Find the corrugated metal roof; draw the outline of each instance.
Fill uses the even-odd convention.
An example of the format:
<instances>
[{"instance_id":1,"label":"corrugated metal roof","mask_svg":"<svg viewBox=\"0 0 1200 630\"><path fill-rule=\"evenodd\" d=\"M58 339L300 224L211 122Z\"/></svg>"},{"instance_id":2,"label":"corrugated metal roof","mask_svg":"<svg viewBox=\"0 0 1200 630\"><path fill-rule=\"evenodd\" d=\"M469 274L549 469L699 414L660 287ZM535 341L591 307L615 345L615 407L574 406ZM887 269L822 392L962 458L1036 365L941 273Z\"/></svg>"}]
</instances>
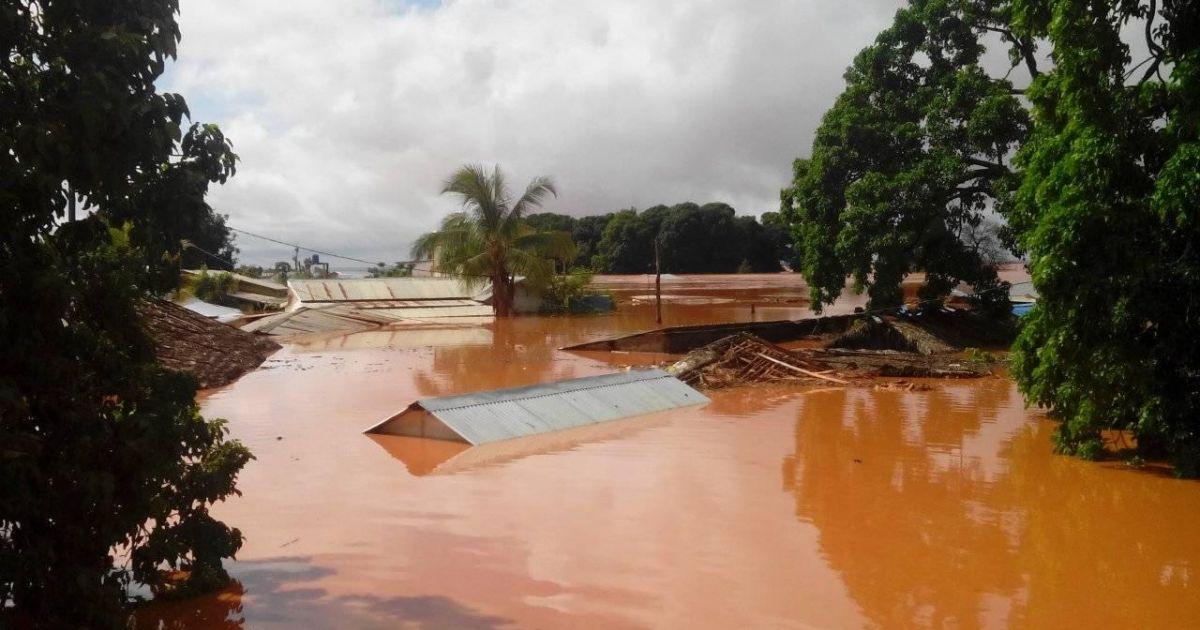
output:
<instances>
[{"instance_id":1,"label":"corrugated metal roof","mask_svg":"<svg viewBox=\"0 0 1200 630\"><path fill-rule=\"evenodd\" d=\"M420 319L458 317L489 317L494 314L491 306L476 304L474 305L463 305L416 307L381 309L366 309L365 312L400 319Z\"/></svg>"},{"instance_id":2,"label":"corrugated metal roof","mask_svg":"<svg viewBox=\"0 0 1200 630\"><path fill-rule=\"evenodd\" d=\"M454 278L370 278L366 279L301 279L289 280L288 285L302 302L329 302L399 300L447 300L462 299L482 301L489 297L490 289L475 289Z\"/></svg>"},{"instance_id":3,"label":"corrugated metal roof","mask_svg":"<svg viewBox=\"0 0 1200 630\"><path fill-rule=\"evenodd\" d=\"M706 397L662 370L655 369L624 372L493 391L419 400L400 413L370 428L366 432L419 436L445 434L442 428L448 429L466 442L476 445L555 431L627 417L706 403ZM430 427L425 424L430 421L441 423L442 427ZM422 416L427 411L431 418Z\"/></svg>"},{"instance_id":4,"label":"corrugated metal roof","mask_svg":"<svg viewBox=\"0 0 1200 630\"><path fill-rule=\"evenodd\" d=\"M403 462L410 473L416 476L452 474L482 466L496 465L534 455L564 451L586 444L631 436L641 431L669 424L670 416L664 413L649 415L593 424L542 434L476 446L461 442L389 435L370 435L371 439L393 457Z\"/></svg>"},{"instance_id":5,"label":"corrugated metal roof","mask_svg":"<svg viewBox=\"0 0 1200 630\"><path fill-rule=\"evenodd\" d=\"M377 311L355 309L343 306L327 306L322 308L313 308L305 307L257 319L241 327L243 330L274 335L291 335L338 332L352 332L370 329L398 321L391 317L376 315Z\"/></svg>"},{"instance_id":6,"label":"corrugated metal roof","mask_svg":"<svg viewBox=\"0 0 1200 630\"><path fill-rule=\"evenodd\" d=\"M228 322L236 320L240 318L244 315L240 310L210 303L194 298L192 298L178 304L189 310L221 322Z\"/></svg>"},{"instance_id":7,"label":"corrugated metal roof","mask_svg":"<svg viewBox=\"0 0 1200 630\"><path fill-rule=\"evenodd\" d=\"M485 327L467 326L448 328L428 328L423 326L414 328L391 328L379 330L369 330L336 337L325 336L296 340L294 348L299 351L320 351L371 348L406 348L476 346L491 345L493 340L492 332Z\"/></svg>"}]
</instances>

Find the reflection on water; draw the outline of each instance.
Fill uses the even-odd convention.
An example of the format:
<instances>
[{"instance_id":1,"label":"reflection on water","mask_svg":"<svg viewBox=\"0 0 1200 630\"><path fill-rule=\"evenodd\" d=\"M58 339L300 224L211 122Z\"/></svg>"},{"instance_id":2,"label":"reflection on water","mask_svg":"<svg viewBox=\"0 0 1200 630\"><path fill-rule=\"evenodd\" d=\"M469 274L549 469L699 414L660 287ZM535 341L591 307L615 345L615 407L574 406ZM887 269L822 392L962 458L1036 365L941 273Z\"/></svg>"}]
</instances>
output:
<instances>
[{"instance_id":1,"label":"reflection on water","mask_svg":"<svg viewBox=\"0 0 1200 630\"><path fill-rule=\"evenodd\" d=\"M393 457L402 462L412 476L424 476L432 474L449 474L484 466L492 466L529 456L570 450L581 445L631 436L638 432L668 423L671 414L660 413L581 426L550 433L544 433L475 446L460 442L388 435L373 434L368 436Z\"/></svg>"},{"instance_id":2,"label":"reflection on water","mask_svg":"<svg viewBox=\"0 0 1200 630\"><path fill-rule=\"evenodd\" d=\"M216 515L243 530L247 544L229 568L238 581L223 593L186 602L154 604L141 612L139 627L448 627L909 627L1194 627L1200 625L1195 579L1200 556L1200 484L1051 455L1049 423L1025 409L1008 381L935 382L927 393L837 388L807 392L787 384L712 392L712 404L616 423L611 433L554 436L477 451L457 444L398 442L361 435L362 429L422 398L608 372L632 357L570 354L553 349L592 338L653 328L653 309L632 308L599 317L523 318L486 327L490 342L417 347L375 336L331 342L319 349L286 347L262 369L202 399L205 414L223 418L257 456L240 477L242 496L216 507ZM695 323L726 318L726 306L674 306L670 316Z\"/></svg>"},{"instance_id":3,"label":"reflection on water","mask_svg":"<svg viewBox=\"0 0 1200 630\"><path fill-rule=\"evenodd\" d=\"M784 461L784 486L795 495L797 516L820 529L820 549L872 622L884 627L934 626L973 627L1183 627L1200 623L1193 573L1200 558L1200 540L1189 532L1200 517L1200 488L1195 484L1050 455L1048 421L1029 419L1014 388L1007 382L990 380L915 393L840 390L806 395L795 430L795 454Z\"/></svg>"},{"instance_id":4,"label":"reflection on water","mask_svg":"<svg viewBox=\"0 0 1200 630\"><path fill-rule=\"evenodd\" d=\"M278 557L258 561L240 562L230 568L234 579L230 587L223 592L194 599L186 607L151 604L138 613L135 628L179 629L202 628L230 630L267 625L301 625L305 627L388 627L381 619L402 619L411 625L479 630L513 626L508 619L480 614L448 598L435 596L381 596L366 594L333 596L324 589L305 585L330 575L331 569L316 566L307 557ZM268 612L249 624L242 610L248 605ZM247 593L242 581L253 583L252 593Z\"/></svg>"}]
</instances>

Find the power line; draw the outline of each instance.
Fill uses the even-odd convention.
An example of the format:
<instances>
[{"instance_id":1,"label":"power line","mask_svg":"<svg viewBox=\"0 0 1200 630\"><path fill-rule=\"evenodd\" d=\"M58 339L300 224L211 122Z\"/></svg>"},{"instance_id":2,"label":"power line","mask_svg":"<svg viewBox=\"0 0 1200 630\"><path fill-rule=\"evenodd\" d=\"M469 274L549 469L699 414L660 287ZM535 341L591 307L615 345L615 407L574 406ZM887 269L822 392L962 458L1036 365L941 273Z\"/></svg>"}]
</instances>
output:
<instances>
[{"instance_id":1,"label":"power line","mask_svg":"<svg viewBox=\"0 0 1200 630\"><path fill-rule=\"evenodd\" d=\"M182 245L187 248L193 249L202 253L218 261L231 270L233 270L233 265L230 261L204 249L187 240L183 240Z\"/></svg>"},{"instance_id":2,"label":"power line","mask_svg":"<svg viewBox=\"0 0 1200 630\"><path fill-rule=\"evenodd\" d=\"M337 254L308 247L257 234L236 228L227 225L226 227L231 231L290 247L330 257L363 263L375 267L379 261L369 261L358 258Z\"/></svg>"}]
</instances>

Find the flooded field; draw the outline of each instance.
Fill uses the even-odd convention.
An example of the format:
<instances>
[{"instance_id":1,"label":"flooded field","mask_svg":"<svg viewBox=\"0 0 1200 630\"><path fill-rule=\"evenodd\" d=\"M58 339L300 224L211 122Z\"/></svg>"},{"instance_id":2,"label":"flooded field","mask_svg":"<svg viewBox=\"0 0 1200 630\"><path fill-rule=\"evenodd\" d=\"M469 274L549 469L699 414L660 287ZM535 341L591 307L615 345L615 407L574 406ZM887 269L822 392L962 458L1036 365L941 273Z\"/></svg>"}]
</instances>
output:
<instances>
[{"instance_id":1,"label":"flooded field","mask_svg":"<svg viewBox=\"0 0 1200 630\"><path fill-rule=\"evenodd\" d=\"M653 328L653 305L634 298L648 293L643 279L601 279L621 297L622 310L602 317L521 318L496 324L385 330L291 342L258 370L202 399L206 415L223 417L257 457L240 476L243 496L216 507L216 515L243 530L247 543L229 570L237 580L225 593L144 608L137 627L255 628L268 627L720 627L1195 627L1200 625L1200 485L1111 463L1093 464L1051 454L1051 422L1026 409L1008 380L929 381L930 391L886 391L864 388L809 390L777 385L710 392L710 405L482 447L360 434L364 428L424 397L604 373L618 366L666 361L667 356L560 352L558 346ZM666 324L783 319L810 314L790 275L711 284L685 279L664 283L664 292L721 300L667 302Z\"/></svg>"}]
</instances>

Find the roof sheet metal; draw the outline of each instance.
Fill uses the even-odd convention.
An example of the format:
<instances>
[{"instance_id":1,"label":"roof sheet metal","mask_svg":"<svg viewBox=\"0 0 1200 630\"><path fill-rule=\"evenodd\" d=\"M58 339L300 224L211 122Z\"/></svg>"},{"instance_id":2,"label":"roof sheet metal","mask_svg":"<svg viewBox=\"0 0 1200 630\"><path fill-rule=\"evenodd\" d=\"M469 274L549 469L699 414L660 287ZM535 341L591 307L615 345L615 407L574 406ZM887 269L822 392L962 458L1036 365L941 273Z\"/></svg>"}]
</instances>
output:
<instances>
[{"instance_id":1,"label":"roof sheet metal","mask_svg":"<svg viewBox=\"0 0 1200 630\"><path fill-rule=\"evenodd\" d=\"M427 411L467 442L476 445L567 429L622 418L707 403L709 399L662 370L653 369L610 374L493 391L419 400L400 413L368 429L372 433L411 412Z\"/></svg>"},{"instance_id":2,"label":"roof sheet metal","mask_svg":"<svg viewBox=\"0 0 1200 630\"><path fill-rule=\"evenodd\" d=\"M419 327L413 328L369 330L348 335L333 337L319 337L299 340L295 342L294 349L302 352L353 349L440 347L482 346L491 345L493 341L492 333L488 328L471 326L451 328L433 328Z\"/></svg>"},{"instance_id":3,"label":"roof sheet metal","mask_svg":"<svg viewBox=\"0 0 1200 630\"><path fill-rule=\"evenodd\" d=\"M480 301L487 298L487 289L481 291L470 287L465 283L455 278L369 278L365 279L301 279L289 280L288 285L302 302L327 302L401 300L442 300L465 299Z\"/></svg>"},{"instance_id":4,"label":"roof sheet metal","mask_svg":"<svg viewBox=\"0 0 1200 630\"><path fill-rule=\"evenodd\" d=\"M484 445L474 446L462 442L387 435L372 435L371 439L393 457L403 462L411 474L418 476L452 474L480 466L496 464L515 460L531 455L567 450L589 442L628 436L647 429L665 425L671 420L662 414L655 416L644 416L586 425L567 430L529 436L514 440L505 440Z\"/></svg>"},{"instance_id":5,"label":"roof sheet metal","mask_svg":"<svg viewBox=\"0 0 1200 630\"><path fill-rule=\"evenodd\" d=\"M241 327L246 331L264 333L277 336L337 332L353 332L371 329L397 321L376 311L363 311L343 306L330 306L323 308L314 308L304 307L255 320Z\"/></svg>"},{"instance_id":6,"label":"roof sheet metal","mask_svg":"<svg viewBox=\"0 0 1200 630\"><path fill-rule=\"evenodd\" d=\"M215 319L220 322L229 322L241 318L244 314L238 309L223 306L203 301L196 298L195 297L178 304L189 310L209 318Z\"/></svg>"},{"instance_id":7,"label":"roof sheet metal","mask_svg":"<svg viewBox=\"0 0 1200 630\"><path fill-rule=\"evenodd\" d=\"M366 312L374 315L376 314L397 319L422 319L456 317L489 317L494 314L491 306L476 304L474 305L465 305L417 307L386 309L367 309Z\"/></svg>"}]
</instances>

